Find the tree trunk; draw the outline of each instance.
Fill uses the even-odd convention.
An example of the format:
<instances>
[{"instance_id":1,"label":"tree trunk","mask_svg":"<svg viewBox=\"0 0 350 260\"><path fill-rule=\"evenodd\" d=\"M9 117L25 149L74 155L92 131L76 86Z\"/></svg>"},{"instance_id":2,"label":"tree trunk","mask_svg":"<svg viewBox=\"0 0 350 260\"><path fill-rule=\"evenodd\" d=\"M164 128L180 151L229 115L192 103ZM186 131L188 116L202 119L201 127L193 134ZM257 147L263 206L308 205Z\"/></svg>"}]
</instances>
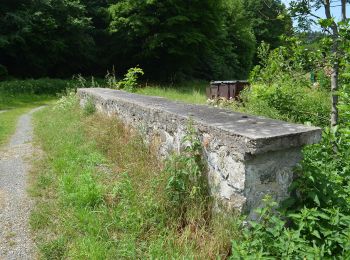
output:
<instances>
[{"instance_id":1,"label":"tree trunk","mask_svg":"<svg viewBox=\"0 0 350 260\"><path fill-rule=\"evenodd\" d=\"M342 12L342 21L345 21L347 19L346 16L346 0L341 0Z\"/></svg>"},{"instance_id":2,"label":"tree trunk","mask_svg":"<svg viewBox=\"0 0 350 260\"><path fill-rule=\"evenodd\" d=\"M333 61L331 77L331 118L330 122L332 127L336 126L338 123L338 100L339 100L337 91L338 91L339 66L338 47L338 37L339 37L337 24L334 21L331 26L333 43L332 48L332 57ZM324 0L325 14L327 19L332 19L330 5L330 0ZM347 12L343 10L343 5L342 7L342 11ZM344 1L345 0L342 0L342 5Z\"/></svg>"},{"instance_id":3,"label":"tree trunk","mask_svg":"<svg viewBox=\"0 0 350 260\"><path fill-rule=\"evenodd\" d=\"M335 127L338 123L338 98L339 100L337 92L338 90L338 81L339 69L339 65L337 61L335 61L332 68L331 81L331 99L332 103L331 114L331 127Z\"/></svg>"}]
</instances>

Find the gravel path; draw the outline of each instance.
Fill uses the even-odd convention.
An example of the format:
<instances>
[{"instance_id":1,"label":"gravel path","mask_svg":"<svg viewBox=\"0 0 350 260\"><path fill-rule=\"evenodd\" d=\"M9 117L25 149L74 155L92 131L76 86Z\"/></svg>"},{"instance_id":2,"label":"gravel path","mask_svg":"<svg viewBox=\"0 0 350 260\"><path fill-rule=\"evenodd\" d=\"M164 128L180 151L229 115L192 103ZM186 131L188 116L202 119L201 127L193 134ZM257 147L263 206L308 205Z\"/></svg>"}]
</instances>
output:
<instances>
[{"instance_id":1,"label":"gravel path","mask_svg":"<svg viewBox=\"0 0 350 260\"><path fill-rule=\"evenodd\" d=\"M28 221L32 204L26 192L27 186L27 174L30 168L29 159L36 155L40 151L36 151L32 144L33 130L31 122L31 115L43 107L39 107L20 117L18 123L17 128L8 145L0 150L0 259L36 259L35 250L33 242L30 237L30 234Z\"/></svg>"}]
</instances>

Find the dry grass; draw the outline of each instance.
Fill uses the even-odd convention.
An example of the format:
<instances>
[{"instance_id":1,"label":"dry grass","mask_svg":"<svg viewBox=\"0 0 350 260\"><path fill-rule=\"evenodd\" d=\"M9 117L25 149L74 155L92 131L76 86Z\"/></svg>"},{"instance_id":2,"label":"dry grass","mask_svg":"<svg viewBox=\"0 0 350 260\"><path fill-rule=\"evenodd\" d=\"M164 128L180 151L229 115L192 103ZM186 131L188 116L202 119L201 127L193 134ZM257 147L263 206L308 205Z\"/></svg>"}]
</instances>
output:
<instances>
[{"instance_id":1,"label":"dry grass","mask_svg":"<svg viewBox=\"0 0 350 260\"><path fill-rule=\"evenodd\" d=\"M47 156L37 167L33 174L34 180L32 194L36 197L37 205L31 219L32 227L37 235L37 241L43 258L54 259L68 258L77 259L109 259L124 258L137 259L141 258L164 259L225 259L230 255L231 239L239 236L239 220L218 214L213 216L208 209L211 205L197 204L187 205L189 209L181 218L175 217L169 203L165 190L168 177L151 147L147 147L136 132L127 128L115 118L109 118L99 115L84 116L82 112L75 108L68 111L54 111L49 108L36 114L36 130Z\"/></svg>"}]
</instances>

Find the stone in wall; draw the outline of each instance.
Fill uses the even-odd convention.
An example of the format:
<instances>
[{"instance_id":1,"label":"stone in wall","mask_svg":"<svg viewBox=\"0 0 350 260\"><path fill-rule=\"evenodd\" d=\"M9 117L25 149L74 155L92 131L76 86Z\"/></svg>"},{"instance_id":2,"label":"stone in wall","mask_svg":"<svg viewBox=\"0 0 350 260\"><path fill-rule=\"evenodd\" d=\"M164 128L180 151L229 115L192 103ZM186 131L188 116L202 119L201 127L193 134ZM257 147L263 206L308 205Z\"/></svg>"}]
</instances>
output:
<instances>
[{"instance_id":1,"label":"stone in wall","mask_svg":"<svg viewBox=\"0 0 350 260\"><path fill-rule=\"evenodd\" d=\"M304 145L316 143L321 139L321 129L307 126L243 114L223 109L214 108L204 105L195 105L172 101L159 97L143 96L122 91L100 88L92 88L88 89L77 89L82 105L90 98L92 98L98 111L112 116L116 116L124 122L140 132L148 143L156 144L160 157L164 158L172 152L180 152L182 139L185 135L188 122L190 119L198 132L198 136L203 143L204 157L207 164L209 185L211 193L219 207L242 212L249 214L250 218L255 218L254 209L260 205L263 197L269 193L278 203L289 196L288 189L293 177L293 169L301 159L301 150Z\"/></svg>"}]
</instances>

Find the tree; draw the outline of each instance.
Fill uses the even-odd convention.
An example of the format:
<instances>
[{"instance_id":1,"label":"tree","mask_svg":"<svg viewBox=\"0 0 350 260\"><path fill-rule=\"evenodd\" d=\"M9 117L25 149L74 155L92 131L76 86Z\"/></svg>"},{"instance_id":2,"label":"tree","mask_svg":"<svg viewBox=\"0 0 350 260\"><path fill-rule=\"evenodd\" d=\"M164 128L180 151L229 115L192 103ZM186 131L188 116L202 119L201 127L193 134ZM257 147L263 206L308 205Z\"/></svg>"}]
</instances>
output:
<instances>
[{"instance_id":1,"label":"tree","mask_svg":"<svg viewBox=\"0 0 350 260\"><path fill-rule=\"evenodd\" d=\"M75 73L104 75L113 65L121 76L129 68L138 65L144 69L147 77L151 80L175 81L188 78L219 79L245 78L251 68L255 47L255 38L251 22L245 10L245 0L109 0L2 0L0 4L0 75L6 75L7 71L13 76L28 77L40 77L44 76L67 77Z\"/></svg>"},{"instance_id":2,"label":"tree","mask_svg":"<svg viewBox=\"0 0 350 260\"><path fill-rule=\"evenodd\" d=\"M335 127L338 123L338 100L339 100L337 91L339 87L339 60L341 55L341 51L339 47L339 29L334 17L332 17L331 12L331 8L341 7L341 19L343 23L347 20L346 11L346 4L350 0L341 0L340 5L334 4L340 1L324 0L296 0L291 2L291 7L292 15L298 18L300 24L303 28L307 28L310 24L314 23L319 22L322 27L326 33L330 36L331 42L330 54L332 70L331 75L331 117L330 122L332 127ZM321 8L325 9L324 10L326 19L322 19L322 18L316 15L314 11Z\"/></svg>"},{"instance_id":3,"label":"tree","mask_svg":"<svg viewBox=\"0 0 350 260\"><path fill-rule=\"evenodd\" d=\"M293 32L293 27L291 18L284 4L282 4L280 0L244 0L244 4L247 14L247 16L251 23L253 28L254 34L256 38L257 44L259 45L263 42L268 43L272 49L279 47L282 43L281 38L282 35L289 35Z\"/></svg>"},{"instance_id":4,"label":"tree","mask_svg":"<svg viewBox=\"0 0 350 260\"><path fill-rule=\"evenodd\" d=\"M251 32L249 23L243 23L246 17L242 18L242 9L239 0L232 1L239 9L235 10L237 18L232 14L233 8L226 9L228 1L200 0L189 1L183 0L155 0L151 1L135 0L122 0L110 6L109 10L111 17L110 30L114 38L114 56L118 63L128 67L139 65L145 69L146 74L154 78L172 81L184 77L199 77L203 78L222 77L227 78L245 73L250 69L250 59L249 55L239 53L239 49L245 44L251 49L254 38ZM237 35L241 34L242 38L233 36Z\"/></svg>"},{"instance_id":5,"label":"tree","mask_svg":"<svg viewBox=\"0 0 350 260\"><path fill-rule=\"evenodd\" d=\"M253 64L253 60L256 49L256 39L253 30L251 21L248 19L247 14L244 8L244 1L238 0L233 1L231 0L223 1L222 12L222 27L221 34L215 42L214 48L216 60L220 60L219 64L211 64L212 69L215 73L215 67L219 70L216 74L217 78L228 79L236 78L237 79L242 79L247 78L249 72Z\"/></svg>"},{"instance_id":6,"label":"tree","mask_svg":"<svg viewBox=\"0 0 350 260\"><path fill-rule=\"evenodd\" d=\"M191 1L175 0L155 1L131 0L122 0L110 6L109 11L112 18L110 26L111 31L118 42L116 42L116 55L122 63L129 67L134 66L138 64L146 70L146 74L151 74L162 79L172 79L184 74L193 74L193 69L199 61L199 57L204 54L211 40L217 36L220 18L215 1L209 0L199 0Z\"/></svg>"},{"instance_id":7,"label":"tree","mask_svg":"<svg viewBox=\"0 0 350 260\"><path fill-rule=\"evenodd\" d=\"M89 63L92 63L93 57L91 56L94 43L92 38L89 33L92 28L90 19L86 15L86 11L85 7L79 0L73 1L57 0L53 1L37 0L18 0L14 1L2 1L0 5L1 14L0 19L0 59L2 64L8 67L9 72L15 75L28 76L67 76L85 69Z\"/></svg>"},{"instance_id":8,"label":"tree","mask_svg":"<svg viewBox=\"0 0 350 260\"><path fill-rule=\"evenodd\" d=\"M85 6L86 10L86 15L91 21L91 25L92 29L88 32L93 39L94 47L91 54L93 59L93 64L90 64L88 70L83 72L87 73L87 72L100 76L105 76L106 71L110 64L113 64L110 58L110 53L113 48L110 44L112 39L108 31L108 28L110 21L108 10L109 4L110 6L109 0L81 0L81 3Z\"/></svg>"}]
</instances>

